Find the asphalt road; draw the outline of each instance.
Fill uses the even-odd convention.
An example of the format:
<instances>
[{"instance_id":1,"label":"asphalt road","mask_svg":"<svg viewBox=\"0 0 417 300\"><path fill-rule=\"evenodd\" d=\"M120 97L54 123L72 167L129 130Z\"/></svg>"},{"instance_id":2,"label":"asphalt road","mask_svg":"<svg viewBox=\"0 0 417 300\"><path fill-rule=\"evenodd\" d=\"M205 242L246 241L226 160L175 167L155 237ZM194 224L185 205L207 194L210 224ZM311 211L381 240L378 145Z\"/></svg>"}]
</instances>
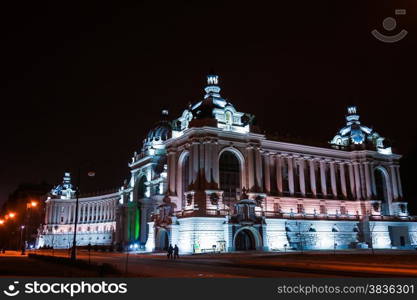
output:
<instances>
[{"instance_id":1,"label":"asphalt road","mask_svg":"<svg viewBox=\"0 0 417 300\"><path fill-rule=\"evenodd\" d=\"M399 256L385 255L379 256L361 255L357 256L349 255L340 255L334 256L326 253L319 255L303 255L299 256L270 254L256 252L252 253L237 253L221 255L195 255L183 256L176 260L167 260L165 254L131 254L98 252L91 252L91 261L97 263L110 263L129 276L148 277L176 277L199 278L209 277L224 278L231 277L235 278L290 277L404 277L417 276L416 260L417 256L412 253ZM78 259L89 260L88 252L78 251ZM68 251L54 251L54 255L61 256L68 256ZM36 251L40 254L51 255L51 250L46 251Z\"/></svg>"}]
</instances>

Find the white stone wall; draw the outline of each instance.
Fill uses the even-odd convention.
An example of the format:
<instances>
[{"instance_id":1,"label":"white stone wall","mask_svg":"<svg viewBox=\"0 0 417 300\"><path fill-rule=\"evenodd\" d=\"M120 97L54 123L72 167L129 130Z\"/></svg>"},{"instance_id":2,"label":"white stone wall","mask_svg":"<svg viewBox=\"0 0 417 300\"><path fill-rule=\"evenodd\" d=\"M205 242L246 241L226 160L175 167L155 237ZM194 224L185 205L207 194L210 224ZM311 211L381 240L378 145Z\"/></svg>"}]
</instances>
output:
<instances>
[{"instance_id":1,"label":"white stone wall","mask_svg":"<svg viewBox=\"0 0 417 300\"><path fill-rule=\"evenodd\" d=\"M53 229L53 232L49 233L46 232L38 237L37 247L48 246L52 246L57 249L68 248L72 247L73 243L73 231L69 231L68 228L58 228L57 230ZM89 244L94 245L111 245L113 242L113 231L107 230L109 231L87 231L86 230L77 232L76 241L77 246L85 246ZM109 229L111 225L115 229L115 222L109 222L107 226ZM103 226L102 224L98 224L94 227L95 224L90 224L91 228L95 228L99 226ZM68 227L71 225L67 225L64 227Z\"/></svg>"},{"instance_id":2,"label":"white stone wall","mask_svg":"<svg viewBox=\"0 0 417 300\"><path fill-rule=\"evenodd\" d=\"M358 222L350 221L331 221L317 220L319 221L311 220L287 220L286 224L287 232L287 237L290 245L298 249L302 248L305 249L334 249L335 243L337 249L342 249L353 248L358 241L358 234L355 230Z\"/></svg>"},{"instance_id":3,"label":"white stone wall","mask_svg":"<svg viewBox=\"0 0 417 300\"><path fill-rule=\"evenodd\" d=\"M211 249L214 244L217 248L220 241L225 241L224 226L225 218L205 217L194 217L188 218L178 219L178 246L181 253L191 253L200 251L203 249Z\"/></svg>"},{"instance_id":4,"label":"white stone wall","mask_svg":"<svg viewBox=\"0 0 417 300\"><path fill-rule=\"evenodd\" d=\"M369 222L370 231L374 248L379 249L388 248L392 248L391 238L390 234L389 227L403 226L408 227L408 235L405 239L407 243L405 248L416 247L417 245L417 222L394 222L378 221L373 222ZM398 238L397 236L392 238Z\"/></svg>"},{"instance_id":5,"label":"white stone wall","mask_svg":"<svg viewBox=\"0 0 417 300\"><path fill-rule=\"evenodd\" d=\"M266 224L266 241L264 241L264 245L266 242L266 246L270 249L269 250L275 251L273 250L280 250L285 248L285 245L289 246L289 242L288 241L286 232L285 227L286 220L284 219L265 219Z\"/></svg>"},{"instance_id":6,"label":"white stone wall","mask_svg":"<svg viewBox=\"0 0 417 300\"><path fill-rule=\"evenodd\" d=\"M155 250L155 231L154 222L148 222L149 229L148 234L147 243L146 241L145 247L146 251L150 252Z\"/></svg>"}]
</instances>

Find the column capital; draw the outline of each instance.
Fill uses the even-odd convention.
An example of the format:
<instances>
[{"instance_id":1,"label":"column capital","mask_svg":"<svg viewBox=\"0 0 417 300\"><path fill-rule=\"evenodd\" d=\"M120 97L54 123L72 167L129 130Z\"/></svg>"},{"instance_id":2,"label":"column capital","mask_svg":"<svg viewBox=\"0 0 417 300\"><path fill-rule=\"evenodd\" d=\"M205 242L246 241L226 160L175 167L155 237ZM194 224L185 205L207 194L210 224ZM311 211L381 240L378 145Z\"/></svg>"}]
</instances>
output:
<instances>
[{"instance_id":1,"label":"column capital","mask_svg":"<svg viewBox=\"0 0 417 300\"><path fill-rule=\"evenodd\" d=\"M263 150L262 148L261 153L263 156L269 156L273 154L269 151L267 150Z\"/></svg>"}]
</instances>

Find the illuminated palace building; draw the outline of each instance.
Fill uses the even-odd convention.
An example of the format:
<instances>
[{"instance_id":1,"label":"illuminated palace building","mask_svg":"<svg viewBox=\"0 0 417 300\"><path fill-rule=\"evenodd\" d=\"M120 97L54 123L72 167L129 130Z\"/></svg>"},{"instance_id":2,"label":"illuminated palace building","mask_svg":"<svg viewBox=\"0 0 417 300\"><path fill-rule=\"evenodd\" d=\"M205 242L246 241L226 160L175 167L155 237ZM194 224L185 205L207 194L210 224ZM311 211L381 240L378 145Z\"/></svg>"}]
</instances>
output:
<instances>
[{"instance_id":1,"label":"illuminated palace building","mask_svg":"<svg viewBox=\"0 0 417 300\"><path fill-rule=\"evenodd\" d=\"M234 105L220 95L217 75L208 75L204 98L187 107L179 118L170 121L166 110L161 119L149 132L140 151L134 154L130 163L131 177L116 193L79 199L77 245L95 244L127 247L149 251L165 249L169 244L178 245L182 253L213 251L306 249L391 248L408 248L417 245L417 222L408 213L407 204L403 199L399 166L400 155L393 154L386 140L372 129L361 124L356 107L348 107L345 126L338 131L327 147L317 147L286 142L260 133L255 125L253 115L237 111ZM56 247L69 247L74 225L75 208L74 189L67 177L63 183L53 190L47 202L47 215L39 239L39 245L52 245L54 239Z\"/></svg>"}]
</instances>

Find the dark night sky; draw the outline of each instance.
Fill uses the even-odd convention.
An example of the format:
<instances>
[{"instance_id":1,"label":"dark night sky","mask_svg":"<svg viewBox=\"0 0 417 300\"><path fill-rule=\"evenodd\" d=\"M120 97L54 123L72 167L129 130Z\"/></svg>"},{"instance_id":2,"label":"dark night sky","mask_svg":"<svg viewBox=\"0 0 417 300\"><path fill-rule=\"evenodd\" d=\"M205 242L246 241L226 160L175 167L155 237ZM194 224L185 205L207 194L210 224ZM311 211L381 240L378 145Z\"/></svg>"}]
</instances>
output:
<instances>
[{"instance_id":1,"label":"dark night sky","mask_svg":"<svg viewBox=\"0 0 417 300\"><path fill-rule=\"evenodd\" d=\"M240 2L225 4L219 1L176 1L164 3L159 1L144 1L129 5L114 1L111 5L104 1L47 1L15 2L1 9L1 70L3 77L0 88L1 109L0 204L20 182L39 182L43 179L54 185L60 181L65 170L75 171L82 161L93 161L98 175L85 185L84 191L116 187L129 175L127 164L134 151L138 150L146 131L158 120L161 108L169 109L172 117L176 117L190 101L194 102L201 97L205 76L212 67L220 76L223 96L227 98L241 111L253 113L264 130L324 141L329 140L344 123L345 108L349 104L357 104L364 125L372 126L382 135L392 139L397 152L405 154L415 148L417 127L414 103L416 99L417 42L416 37L417 4L414 0L402 1L304 1L298 4L274 5L258 1L247 5ZM410 32L405 39L395 44L385 44L373 38L369 32L375 27L385 34L381 20L394 14L394 8L407 8L407 16L397 16L398 25L395 34L402 28Z\"/></svg>"}]
</instances>

